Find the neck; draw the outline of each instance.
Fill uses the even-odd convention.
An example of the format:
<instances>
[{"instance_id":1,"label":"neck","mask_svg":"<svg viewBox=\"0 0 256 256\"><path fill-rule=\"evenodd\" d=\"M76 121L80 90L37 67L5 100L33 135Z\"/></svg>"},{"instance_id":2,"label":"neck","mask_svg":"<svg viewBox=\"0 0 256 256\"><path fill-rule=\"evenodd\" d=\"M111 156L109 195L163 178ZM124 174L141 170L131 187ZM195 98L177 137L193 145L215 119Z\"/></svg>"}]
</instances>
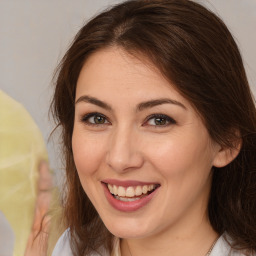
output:
<instances>
[{"instance_id":1,"label":"neck","mask_svg":"<svg viewBox=\"0 0 256 256\"><path fill-rule=\"evenodd\" d=\"M216 240L218 238L218 234L213 230L207 218L205 218L200 224L187 226L182 232L180 228L177 230L175 227L161 234L158 233L157 236L150 236L145 238L135 239L122 239L121 244L121 255L124 256L145 256L143 255L160 256L158 255L165 256L169 255L176 256L184 256L191 255L206 256L212 245Z\"/></svg>"}]
</instances>

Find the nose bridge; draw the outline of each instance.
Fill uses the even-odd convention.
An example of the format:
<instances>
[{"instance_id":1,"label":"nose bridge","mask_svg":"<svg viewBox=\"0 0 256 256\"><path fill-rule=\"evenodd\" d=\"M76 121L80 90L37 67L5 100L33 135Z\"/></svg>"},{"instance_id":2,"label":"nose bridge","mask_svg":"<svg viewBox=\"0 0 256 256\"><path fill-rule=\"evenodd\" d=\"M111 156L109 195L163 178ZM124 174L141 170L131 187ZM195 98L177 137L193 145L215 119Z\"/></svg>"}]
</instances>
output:
<instances>
[{"instance_id":1,"label":"nose bridge","mask_svg":"<svg viewBox=\"0 0 256 256\"><path fill-rule=\"evenodd\" d=\"M119 126L114 129L112 134L111 139L109 146L109 150L107 156L107 162L110 167L114 170L118 172L122 172L127 170L131 168L138 168L142 165L143 161L142 155L136 142L137 138L136 130L131 128L124 124Z\"/></svg>"}]
</instances>

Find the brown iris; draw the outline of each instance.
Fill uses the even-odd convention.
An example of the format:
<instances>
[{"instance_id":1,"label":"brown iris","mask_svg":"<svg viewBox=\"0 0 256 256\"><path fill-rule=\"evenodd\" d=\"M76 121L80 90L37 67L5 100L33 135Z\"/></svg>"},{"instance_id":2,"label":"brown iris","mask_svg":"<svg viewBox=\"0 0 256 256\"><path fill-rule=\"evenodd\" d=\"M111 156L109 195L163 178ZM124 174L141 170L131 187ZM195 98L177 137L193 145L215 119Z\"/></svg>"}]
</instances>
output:
<instances>
[{"instance_id":1,"label":"brown iris","mask_svg":"<svg viewBox=\"0 0 256 256\"><path fill-rule=\"evenodd\" d=\"M104 124L106 120L104 117L100 116L95 116L94 119L95 124Z\"/></svg>"},{"instance_id":2,"label":"brown iris","mask_svg":"<svg viewBox=\"0 0 256 256\"><path fill-rule=\"evenodd\" d=\"M165 125L167 121L166 118L165 118L157 117L159 118L155 118L155 124L158 125Z\"/></svg>"}]
</instances>

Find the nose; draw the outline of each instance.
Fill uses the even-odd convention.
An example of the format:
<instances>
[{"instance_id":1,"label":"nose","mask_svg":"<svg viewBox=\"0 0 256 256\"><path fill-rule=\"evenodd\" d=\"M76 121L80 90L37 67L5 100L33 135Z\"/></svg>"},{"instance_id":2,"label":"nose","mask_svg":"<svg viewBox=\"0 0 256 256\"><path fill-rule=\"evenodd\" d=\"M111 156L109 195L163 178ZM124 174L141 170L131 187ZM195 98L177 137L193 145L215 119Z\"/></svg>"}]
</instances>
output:
<instances>
[{"instance_id":1,"label":"nose","mask_svg":"<svg viewBox=\"0 0 256 256\"><path fill-rule=\"evenodd\" d=\"M139 168L143 165L144 160L143 159L143 155L140 149L139 144L139 137L137 133L131 129L125 128L114 130L110 140L109 147L106 157L106 161L109 166L115 171L120 173Z\"/></svg>"}]
</instances>

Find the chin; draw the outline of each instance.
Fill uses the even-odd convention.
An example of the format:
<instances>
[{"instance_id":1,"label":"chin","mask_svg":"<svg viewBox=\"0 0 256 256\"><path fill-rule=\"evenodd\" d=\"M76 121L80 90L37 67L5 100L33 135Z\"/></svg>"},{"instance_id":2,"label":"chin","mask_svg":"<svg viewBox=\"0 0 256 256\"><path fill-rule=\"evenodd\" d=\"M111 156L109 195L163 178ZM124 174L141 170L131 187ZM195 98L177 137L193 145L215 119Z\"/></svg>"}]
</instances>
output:
<instances>
[{"instance_id":1,"label":"chin","mask_svg":"<svg viewBox=\"0 0 256 256\"><path fill-rule=\"evenodd\" d=\"M134 219L130 220L126 219L122 220L118 220L118 218L116 218L114 222L107 221L109 222L104 224L106 225L106 226L109 231L115 236L121 238L127 239L138 238L142 238L146 236L148 236L148 234L152 232L148 226L149 225L144 224L144 226L141 221L137 221Z\"/></svg>"}]
</instances>

